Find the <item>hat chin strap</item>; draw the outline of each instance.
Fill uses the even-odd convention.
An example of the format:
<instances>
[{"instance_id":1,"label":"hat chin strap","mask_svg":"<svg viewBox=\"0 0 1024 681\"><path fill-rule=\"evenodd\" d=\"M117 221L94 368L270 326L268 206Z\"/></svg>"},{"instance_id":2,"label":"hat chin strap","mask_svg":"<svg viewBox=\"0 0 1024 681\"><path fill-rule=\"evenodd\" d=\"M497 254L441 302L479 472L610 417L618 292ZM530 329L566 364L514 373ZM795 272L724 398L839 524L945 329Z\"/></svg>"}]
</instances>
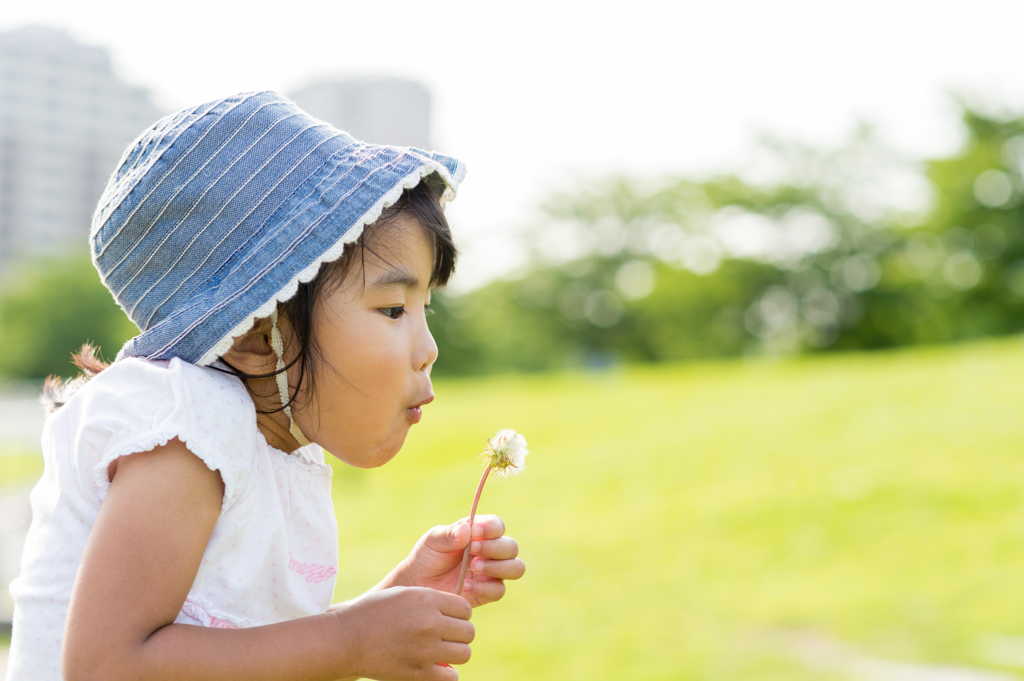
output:
<instances>
[{"instance_id":1,"label":"hat chin strap","mask_svg":"<svg viewBox=\"0 0 1024 681\"><path fill-rule=\"evenodd\" d=\"M277 356L276 377L281 402L285 413L288 417L290 426L289 431L301 447L311 444L294 419L290 406L290 399L288 393L287 376L283 354L283 341L277 324L278 316L276 308L271 315L272 326L271 335L271 346Z\"/></svg>"}]
</instances>

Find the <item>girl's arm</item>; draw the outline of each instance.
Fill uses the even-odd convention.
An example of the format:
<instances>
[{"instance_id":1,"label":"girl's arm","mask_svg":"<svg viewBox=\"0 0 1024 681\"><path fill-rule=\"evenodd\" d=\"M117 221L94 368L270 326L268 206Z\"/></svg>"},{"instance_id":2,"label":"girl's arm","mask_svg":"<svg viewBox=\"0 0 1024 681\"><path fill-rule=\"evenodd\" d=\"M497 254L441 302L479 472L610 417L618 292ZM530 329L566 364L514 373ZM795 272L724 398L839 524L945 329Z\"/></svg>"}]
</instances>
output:
<instances>
[{"instance_id":1,"label":"girl's arm","mask_svg":"<svg viewBox=\"0 0 1024 681\"><path fill-rule=\"evenodd\" d=\"M192 585L220 509L223 487L219 474L210 470L177 439L167 445L120 459L90 536L75 582L65 630L62 665L68 681L174 679L184 681L244 679L250 681L281 679L330 680L345 677L454 680L455 672L434 662L465 663L473 635L469 604L453 595L420 588L390 589L352 600L333 612L250 629L225 630L173 624Z\"/></svg>"}]
</instances>

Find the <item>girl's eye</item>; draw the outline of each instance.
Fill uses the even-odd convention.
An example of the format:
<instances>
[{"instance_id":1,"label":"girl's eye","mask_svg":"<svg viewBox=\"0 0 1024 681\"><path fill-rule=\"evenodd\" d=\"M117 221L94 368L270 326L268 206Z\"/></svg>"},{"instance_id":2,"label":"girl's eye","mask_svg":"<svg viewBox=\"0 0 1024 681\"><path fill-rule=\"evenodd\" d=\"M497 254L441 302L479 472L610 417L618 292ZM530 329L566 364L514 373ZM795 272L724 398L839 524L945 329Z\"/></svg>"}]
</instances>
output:
<instances>
[{"instance_id":1,"label":"girl's eye","mask_svg":"<svg viewBox=\"0 0 1024 681\"><path fill-rule=\"evenodd\" d=\"M403 306L383 308L382 307L381 311L384 315L392 319L397 319L403 315L405 311Z\"/></svg>"}]
</instances>

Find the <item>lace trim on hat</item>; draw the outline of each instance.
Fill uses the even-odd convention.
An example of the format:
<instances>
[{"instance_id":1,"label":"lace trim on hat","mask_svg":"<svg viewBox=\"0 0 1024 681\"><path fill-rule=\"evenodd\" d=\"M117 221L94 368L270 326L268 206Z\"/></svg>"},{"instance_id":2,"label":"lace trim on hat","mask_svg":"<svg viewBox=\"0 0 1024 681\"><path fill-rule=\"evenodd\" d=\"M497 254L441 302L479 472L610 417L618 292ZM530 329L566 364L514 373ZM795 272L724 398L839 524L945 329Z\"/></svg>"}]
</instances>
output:
<instances>
[{"instance_id":1,"label":"lace trim on hat","mask_svg":"<svg viewBox=\"0 0 1024 681\"><path fill-rule=\"evenodd\" d=\"M453 199L467 171L465 164L459 161L453 176L442 164L435 162L427 163L408 175L379 200L339 238L335 244L295 276L269 300L262 305L203 354L196 364L203 366L213 363L232 347L234 339L247 333L258 319L270 316L279 304L292 298L297 292L299 284L308 282L315 278L322 264L335 261L340 258L346 245L358 240L366 226L376 221L384 210L398 201L404 191L417 185L427 176L435 172L441 175L447 186L441 198L442 205Z\"/></svg>"}]
</instances>

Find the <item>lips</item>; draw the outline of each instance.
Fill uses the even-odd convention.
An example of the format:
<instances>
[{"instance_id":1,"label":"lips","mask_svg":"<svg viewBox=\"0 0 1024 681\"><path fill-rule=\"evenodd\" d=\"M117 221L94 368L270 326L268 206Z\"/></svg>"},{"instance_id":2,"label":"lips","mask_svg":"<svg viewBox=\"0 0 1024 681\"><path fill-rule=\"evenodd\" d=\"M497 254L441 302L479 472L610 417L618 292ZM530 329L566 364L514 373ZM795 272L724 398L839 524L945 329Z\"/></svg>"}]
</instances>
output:
<instances>
[{"instance_id":1,"label":"lips","mask_svg":"<svg viewBox=\"0 0 1024 681\"><path fill-rule=\"evenodd\" d=\"M419 423L422 417L422 411L421 407L428 404L434 400L434 395L431 393L406 410L408 416L412 423L415 424Z\"/></svg>"}]
</instances>

